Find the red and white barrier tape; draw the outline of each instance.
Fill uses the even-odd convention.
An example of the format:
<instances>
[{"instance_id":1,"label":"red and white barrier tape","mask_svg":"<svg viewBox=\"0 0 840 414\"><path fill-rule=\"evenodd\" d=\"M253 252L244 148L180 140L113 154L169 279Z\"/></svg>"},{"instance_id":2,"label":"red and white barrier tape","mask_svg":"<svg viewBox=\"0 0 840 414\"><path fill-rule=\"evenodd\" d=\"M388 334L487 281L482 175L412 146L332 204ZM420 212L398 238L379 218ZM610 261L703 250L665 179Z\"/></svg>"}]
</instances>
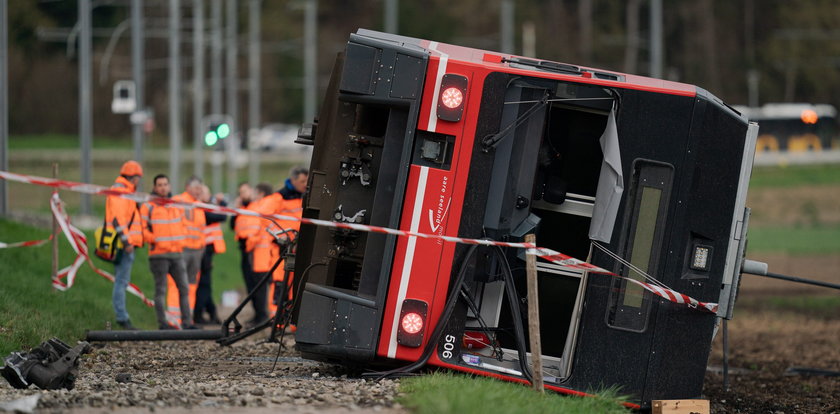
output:
<instances>
[{"instance_id":1,"label":"red and white barrier tape","mask_svg":"<svg viewBox=\"0 0 840 414\"><path fill-rule=\"evenodd\" d=\"M35 247L40 246L46 243L52 239L52 235L49 238L40 240L34 240L18 242L8 243L0 242L0 249L22 247Z\"/></svg>"},{"instance_id":2,"label":"red and white barrier tape","mask_svg":"<svg viewBox=\"0 0 840 414\"><path fill-rule=\"evenodd\" d=\"M243 215L288 221L298 221L305 224L367 232L428 239L438 239L446 242L529 249L525 253L534 254L543 259L561 266L621 278L636 284L648 291L673 303L680 304L711 313L717 313L718 304L699 301L676 291L622 276L597 266L547 248L542 248L530 243L517 243L429 234L376 226L279 215L266 216L249 210L237 209L204 203L187 203L143 193L121 193L103 186L39 177L27 176L4 171L0 171L0 178L8 180L68 190L76 192L99 195L111 195L130 199L139 203L150 201L159 204L171 204L196 207L208 211L233 215Z\"/></svg>"},{"instance_id":3,"label":"red and white barrier tape","mask_svg":"<svg viewBox=\"0 0 840 414\"><path fill-rule=\"evenodd\" d=\"M113 275L96 267L89 256L86 237L84 233L70 223L69 218L64 211L61 201L57 193L53 193L50 202L52 211L62 231L67 238L77 255L74 260L73 264L58 271L52 282L54 288L61 291L65 291L73 286L77 273L82 264L87 262L93 271L113 283L116 279ZM139 287L132 283L129 283L127 289L128 292L138 297L148 306L154 306L154 302L148 299L143 293Z\"/></svg>"}]
</instances>

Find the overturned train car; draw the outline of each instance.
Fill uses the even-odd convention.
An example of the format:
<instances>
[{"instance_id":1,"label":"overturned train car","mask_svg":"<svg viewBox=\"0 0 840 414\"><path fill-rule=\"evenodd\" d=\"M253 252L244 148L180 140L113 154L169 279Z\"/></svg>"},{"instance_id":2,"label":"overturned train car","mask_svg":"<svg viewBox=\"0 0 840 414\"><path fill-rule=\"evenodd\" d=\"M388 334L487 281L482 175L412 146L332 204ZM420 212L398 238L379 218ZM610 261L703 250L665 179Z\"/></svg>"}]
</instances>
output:
<instances>
[{"instance_id":1,"label":"overturned train car","mask_svg":"<svg viewBox=\"0 0 840 414\"><path fill-rule=\"evenodd\" d=\"M745 201L758 128L708 92L691 85L514 56L359 29L337 59L322 109L307 143L314 145L308 194L304 201L304 217L380 226L430 234L520 242L525 234L535 233L537 244L590 262L625 277L640 279L647 273L673 289L697 299L721 304L716 315L660 299L622 278L575 270L540 261L538 269L542 356L546 388L573 394L614 384L643 406L652 400L700 396L705 369L718 317L730 317L736 292L748 216ZM520 249L462 245L429 238L405 237L303 225L299 237L296 264L299 295L296 344L305 357L359 366L398 367L425 363L471 373L524 382L528 377L528 359L524 252Z\"/></svg>"}]
</instances>

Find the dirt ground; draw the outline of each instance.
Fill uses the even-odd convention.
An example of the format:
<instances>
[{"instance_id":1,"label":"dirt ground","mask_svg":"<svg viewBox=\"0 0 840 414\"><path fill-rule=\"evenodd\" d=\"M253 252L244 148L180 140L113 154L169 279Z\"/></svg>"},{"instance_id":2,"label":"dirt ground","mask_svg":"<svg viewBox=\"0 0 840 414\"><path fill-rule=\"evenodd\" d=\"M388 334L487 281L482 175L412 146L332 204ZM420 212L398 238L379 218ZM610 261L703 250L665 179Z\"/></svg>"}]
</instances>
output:
<instances>
[{"instance_id":1,"label":"dirt ground","mask_svg":"<svg viewBox=\"0 0 840 414\"><path fill-rule=\"evenodd\" d=\"M836 300L840 295L840 291L753 276L744 275L733 320L729 322L729 390L724 389L721 368L723 364L723 335L719 332L714 342L704 389L705 397L711 400L713 413L840 413L840 376L800 375L789 372L790 368L807 368L833 371L837 375L840 370L840 315ZM811 257L770 255L752 258L767 262L772 272L831 282L840 284L840 256L825 256ZM803 298L833 298L834 307L821 308L817 306L779 304L778 298Z\"/></svg>"},{"instance_id":2,"label":"dirt ground","mask_svg":"<svg viewBox=\"0 0 840 414\"><path fill-rule=\"evenodd\" d=\"M748 195L747 206L752 207L752 214L750 218L750 227L763 226L812 225L835 225L840 223L840 193L836 186L803 185L789 188L767 188L751 189Z\"/></svg>"}]
</instances>

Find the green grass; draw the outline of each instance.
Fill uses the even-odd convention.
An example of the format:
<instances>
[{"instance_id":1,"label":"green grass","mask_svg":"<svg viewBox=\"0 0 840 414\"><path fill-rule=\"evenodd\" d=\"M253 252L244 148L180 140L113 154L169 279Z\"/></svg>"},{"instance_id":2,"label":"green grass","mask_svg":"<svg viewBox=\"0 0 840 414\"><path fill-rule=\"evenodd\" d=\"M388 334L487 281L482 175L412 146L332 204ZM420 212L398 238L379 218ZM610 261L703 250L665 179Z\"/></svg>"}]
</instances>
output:
<instances>
[{"instance_id":1,"label":"green grass","mask_svg":"<svg viewBox=\"0 0 840 414\"><path fill-rule=\"evenodd\" d=\"M51 337L58 337L71 345L84 337L85 330L104 330L107 321L116 326L111 301L112 284L92 271L87 265L83 265L72 288L64 292L54 290L51 285L51 246L47 244L39 247L0 249L0 337L0 358L15 350L28 349ZM238 269L238 252L232 244L228 253L217 257L214 263L214 301L219 305L221 293L224 289L239 289L244 292L242 279ZM14 222L0 219L0 242L12 242L47 238L49 230L38 229ZM132 270L132 281L151 299L154 293L153 280L149 270L146 249L139 249ZM153 308L145 306L137 297L127 293L127 308L133 322L138 328L153 329L157 326ZM59 268L69 265L75 256L66 239L61 235ZM113 273L113 265L94 259L96 266Z\"/></svg>"},{"instance_id":2,"label":"green grass","mask_svg":"<svg viewBox=\"0 0 840 414\"><path fill-rule=\"evenodd\" d=\"M427 375L401 379L400 390L404 393L401 397L400 403L412 409L415 414L431 414L454 413L462 414L509 413L623 413L630 412L620 404L622 400L616 396L615 391L602 391L593 398L584 398L564 396L550 392L543 394L537 393L527 386L505 382L486 377L471 376L448 372L438 372Z\"/></svg>"},{"instance_id":3,"label":"green grass","mask_svg":"<svg viewBox=\"0 0 840 414\"><path fill-rule=\"evenodd\" d=\"M84 265L77 276L75 285L66 292L55 291L51 285L51 247L47 244L39 247L14 248L0 250L0 315L4 315L0 320L0 355L5 355L10 351L34 346L46 339L55 336L71 344L83 337L85 329L104 329L106 321L114 322L114 315L111 304L111 283L93 272L88 266ZM0 231L3 241L10 242L46 238L50 232L0 219ZM152 310L144 306L139 299L127 294L127 307L133 321L143 327L154 327L154 315ZM152 292L150 279L140 271L142 267L135 264L131 279L148 294ZM59 268L69 265L75 256L66 240L60 239ZM97 266L112 272L114 267L104 262L96 262Z\"/></svg>"},{"instance_id":4,"label":"green grass","mask_svg":"<svg viewBox=\"0 0 840 414\"><path fill-rule=\"evenodd\" d=\"M748 235L748 253L766 252L775 252L795 254L835 254L840 251L840 226L808 227L750 227Z\"/></svg>"},{"instance_id":5,"label":"green grass","mask_svg":"<svg viewBox=\"0 0 840 414\"><path fill-rule=\"evenodd\" d=\"M244 282L240 268L240 253L235 240L233 232L230 228L228 221L222 224L227 251L223 254L215 254L213 262L213 287L214 301L219 307L221 293L226 290L239 290L244 299Z\"/></svg>"},{"instance_id":6,"label":"green grass","mask_svg":"<svg viewBox=\"0 0 840 414\"><path fill-rule=\"evenodd\" d=\"M834 164L825 164L823 165L802 165L782 167L773 166L755 167L752 172L750 183L750 188L765 188L792 187L804 185L823 185L840 184L840 165Z\"/></svg>"},{"instance_id":7,"label":"green grass","mask_svg":"<svg viewBox=\"0 0 840 414\"><path fill-rule=\"evenodd\" d=\"M81 144L79 135L73 134L18 134L9 137L9 150L22 149L48 149L52 150L69 149L79 149ZM132 137L129 133L123 136L96 136L92 137L92 147L95 149L122 149L133 150L133 144ZM168 141L166 137L157 133L146 137L144 143L144 147L149 148L168 148ZM184 148L192 148L192 141L190 140L184 143Z\"/></svg>"},{"instance_id":8,"label":"green grass","mask_svg":"<svg viewBox=\"0 0 840 414\"><path fill-rule=\"evenodd\" d=\"M831 313L835 315L840 314L840 296L798 296L794 297L775 297L768 299L769 303L776 307L786 309Z\"/></svg>"},{"instance_id":9,"label":"green grass","mask_svg":"<svg viewBox=\"0 0 840 414\"><path fill-rule=\"evenodd\" d=\"M824 197L840 193L840 165L800 165L785 167L755 167L750 184L751 190L756 192L769 191L776 195L775 207L786 206L788 218L794 218L793 224L779 224L762 218L763 209L767 206L759 205L751 206L755 220L750 223L748 252L803 254L837 254L840 250L840 226L836 221L822 222L820 217L833 217L833 211L840 207L832 203L830 198L820 198L812 200L793 200L784 196L787 188L806 186L818 186L825 189Z\"/></svg>"},{"instance_id":10,"label":"green grass","mask_svg":"<svg viewBox=\"0 0 840 414\"><path fill-rule=\"evenodd\" d=\"M840 296L832 296L801 295L797 296L771 297L744 297L739 299L738 308L743 310L750 309L761 309L765 311L769 310L776 312L798 313L813 318L823 318L834 320L840 312Z\"/></svg>"},{"instance_id":11,"label":"green grass","mask_svg":"<svg viewBox=\"0 0 840 414\"><path fill-rule=\"evenodd\" d=\"M78 135L56 134L34 134L32 135L18 135L10 136L9 145L9 150L22 149L69 149L80 148L80 139ZM93 148L100 149L109 149L132 148L131 136L127 137L94 137L92 141Z\"/></svg>"}]
</instances>

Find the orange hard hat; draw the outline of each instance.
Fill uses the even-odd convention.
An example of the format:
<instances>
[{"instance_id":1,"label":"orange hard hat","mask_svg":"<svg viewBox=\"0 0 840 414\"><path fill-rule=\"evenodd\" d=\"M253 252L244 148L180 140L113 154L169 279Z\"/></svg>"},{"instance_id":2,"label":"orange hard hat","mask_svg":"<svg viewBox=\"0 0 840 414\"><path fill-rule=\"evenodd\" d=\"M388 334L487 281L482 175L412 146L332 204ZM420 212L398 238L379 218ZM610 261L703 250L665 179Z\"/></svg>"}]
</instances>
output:
<instances>
[{"instance_id":1,"label":"orange hard hat","mask_svg":"<svg viewBox=\"0 0 840 414\"><path fill-rule=\"evenodd\" d=\"M131 176L143 176L143 171L141 165L135 161L131 160L126 162L125 162L121 168L120 173L122 175L130 177Z\"/></svg>"}]
</instances>

